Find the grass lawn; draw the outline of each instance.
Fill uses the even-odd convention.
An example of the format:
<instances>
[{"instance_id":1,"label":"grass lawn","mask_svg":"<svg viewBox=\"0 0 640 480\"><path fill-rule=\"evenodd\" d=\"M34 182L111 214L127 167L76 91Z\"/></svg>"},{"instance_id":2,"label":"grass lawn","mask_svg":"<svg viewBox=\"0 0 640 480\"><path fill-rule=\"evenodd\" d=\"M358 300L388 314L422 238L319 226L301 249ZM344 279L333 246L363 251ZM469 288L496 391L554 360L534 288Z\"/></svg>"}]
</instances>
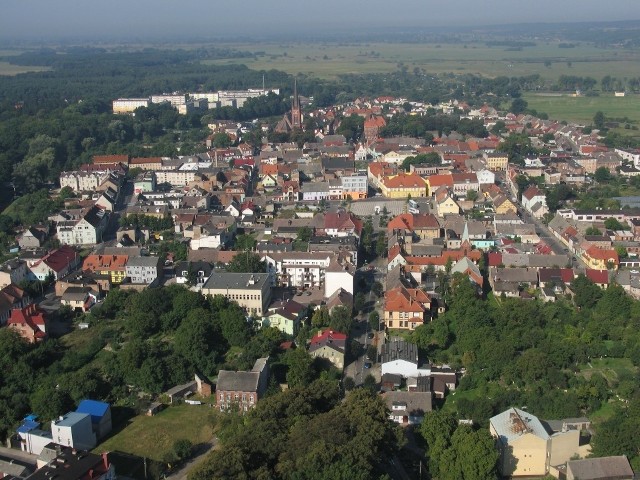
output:
<instances>
[{"instance_id":1,"label":"grass lawn","mask_svg":"<svg viewBox=\"0 0 640 480\"><path fill-rule=\"evenodd\" d=\"M140 415L131 419L128 425L96 448L95 452L110 451L119 451L152 459L162 461L165 454L171 450L175 441L179 439L188 439L195 445L209 441L213 435L213 427L217 411L205 405L183 405L169 407L152 417Z\"/></svg>"},{"instance_id":2,"label":"grass lawn","mask_svg":"<svg viewBox=\"0 0 640 480\"><path fill-rule=\"evenodd\" d=\"M617 380L623 373L636 374L638 369L634 367L630 359L622 358L601 358L599 359L594 359L587 364L580 365L580 374L589 379L593 373L599 373L610 383Z\"/></svg>"},{"instance_id":3,"label":"grass lawn","mask_svg":"<svg viewBox=\"0 0 640 480\"><path fill-rule=\"evenodd\" d=\"M551 119L571 121L587 124L592 123L595 112L602 111L607 118L622 118L626 117L635 122L636 127L640 125L640 95L628 95L624 97L615 97L611 94L602 94L597 97L572 97L567 95L555 96L549 96L527 93L522 96L528 102L529 107L548 114ZM636 131L625 130L629 134L640 134Z\"/></svg>"}]
</instances>

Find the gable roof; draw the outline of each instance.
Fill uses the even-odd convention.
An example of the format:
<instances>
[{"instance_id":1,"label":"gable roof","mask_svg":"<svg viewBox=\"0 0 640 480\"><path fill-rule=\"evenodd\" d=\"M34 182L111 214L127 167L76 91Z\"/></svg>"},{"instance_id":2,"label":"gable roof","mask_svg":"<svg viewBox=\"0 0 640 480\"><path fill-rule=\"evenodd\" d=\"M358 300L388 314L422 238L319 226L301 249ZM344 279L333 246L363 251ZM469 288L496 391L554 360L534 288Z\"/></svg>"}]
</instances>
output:
<instances>
[{"instance_id":1,"label":"gable roof","mask_svg":"<svg viewBox=\"0 0 640 480\"><path fill-rule=\"evenodd\" d=\"M343 333L328 329L323 332L321 331L311 339L309 349L310 353L326 346L342 353L345 353L347 335Z\"/></svg>"},{"instance_id":2,"label":"gable roof","mask_svg":"<svg viewBox=\"0 0 640 480\"><path fill-rule=\"evenodd\" d=\"M525 411L515 408L511 408L489 419L490 423L502 443L508 443L526 434L532 434L544 440L548 440L550 436L546 429L537 417Z\"/></svg>"}]
</instances>

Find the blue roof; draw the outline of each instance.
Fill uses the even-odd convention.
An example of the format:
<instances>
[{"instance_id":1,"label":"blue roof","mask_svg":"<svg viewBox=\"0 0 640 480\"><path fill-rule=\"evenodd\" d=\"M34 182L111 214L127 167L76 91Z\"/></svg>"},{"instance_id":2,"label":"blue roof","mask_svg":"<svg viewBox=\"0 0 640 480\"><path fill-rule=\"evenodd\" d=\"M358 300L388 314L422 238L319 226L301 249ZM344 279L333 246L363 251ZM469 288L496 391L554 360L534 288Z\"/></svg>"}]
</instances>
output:
<instances>
[{"instance_id":1,"label":"blue roof","mask_svg":"<svg viewBox=\"0 0 640 480\"><path fill-rule=\"evenodd\" d=\"M110 406L108 403L99 401L91 400L82 400L78 406L76 412L81 413L87 414L91 416L92 423L98 423L106 413Z\"/></svg>"},{"instance_id":2,"label":"blue roof","mask_svg":"<svg viewBox=\"0 0 640 480\"><path fill-rule=\"evenodd\" d=\"M18 433L26 433L32 430L36 429L40 427L40 423L32 420L26 419L25 420L22 424L17 430Z\"/></svg>"}]
</instances>

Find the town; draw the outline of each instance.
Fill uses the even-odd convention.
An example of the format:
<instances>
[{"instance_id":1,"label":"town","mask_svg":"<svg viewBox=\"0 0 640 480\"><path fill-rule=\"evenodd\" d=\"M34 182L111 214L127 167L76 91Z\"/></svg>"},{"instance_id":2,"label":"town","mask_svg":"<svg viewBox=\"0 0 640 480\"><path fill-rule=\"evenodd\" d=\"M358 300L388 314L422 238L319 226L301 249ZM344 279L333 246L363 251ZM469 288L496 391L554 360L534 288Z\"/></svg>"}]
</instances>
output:
<instances>
[{"instance_id":1,"label":"town","mask_svg":"<svg viewBox=\"0 0 640 480\"><path fill-rule=\"evenodd\" d=\"M23 480L429 479L438 480L534 479L593 480L638 478L640 455L640 81L640 23L614 0L604 8L508 4L495 9L464 0L452 6L417 3L283 6L286 2L205 5L199 0L183 2L180 10L114 4L67 6L37 1L3 7L0 28L0 358L0 478Z\"/></svg>"}]
</instances>

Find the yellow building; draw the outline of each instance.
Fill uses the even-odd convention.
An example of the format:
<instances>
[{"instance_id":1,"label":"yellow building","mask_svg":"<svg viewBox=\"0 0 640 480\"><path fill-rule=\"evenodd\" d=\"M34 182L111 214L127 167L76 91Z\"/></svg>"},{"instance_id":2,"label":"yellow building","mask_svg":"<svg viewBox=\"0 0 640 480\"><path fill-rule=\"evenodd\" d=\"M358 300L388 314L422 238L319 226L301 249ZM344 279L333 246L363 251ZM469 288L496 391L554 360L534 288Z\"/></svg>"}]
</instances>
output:
<instances>
[{"instance_id":1,"label":"yellow building","mask_svg":"<svg viewBox=\"0 0 640 480\"><path fill-rule=\"evenodd\" d=\"M506 171L508 164L508 158L507 154L503 153L492 153L488 154L486 153L483 155L488 169L492 171Z\"/></svg>"},{"instance_id":2,"label":"yellow building","mask_svg":"<svg viewBox=\"0 0 640 480\"><path fill-rule=\"evenodd\" d=\"M383 178L381 184L382 195L388 198L405 199L410 196L413 198L423 198L429 196L429 191L426 180L418 175L412 174L401 173L397 175Z\"/></svg>"},{"instance_id":3,"label":"yellow building","mask_svg":"<svg viewBox=\"0 0 640 480\"><path fill-rule=\"evenodd\" d=\"M83 271L88 270L101 276L108 277L111 284L118 284L122 283L126 276L126 267L128 260L128 255L90 255L83 261Z\"/></svg>"},{"instance_id":4,"label":"yellow building","mask_svg":"<svg viewBox=\"0 0 640 480\"><path fill-rule=\"evenodd\" d=\"M575 455L580 454L580 430L570 430L555 432L549 432L538 418L531 414L516 408L511 408L490 419L490 433L496 440L500 454L499 467L500 473L504 476L516 477L520 476L533 477L543 477L549 474L550 466L563 464Z\"/></svg>"},{"instance_id":5,"label":"yellow building","mask_svg":"<svg viewBox=\"0 0 640 480\"><path fill-rule=\"evenodd\" d=\"M517 208L515 204L504 195L498 195L493 201L496 214L509 214L507 213L516 214L517 212Z\"/></svg>"},{"instance_id":6,"label":"yellow building","mask_svg":"<svg viewBox=\"0 0 640 480\"><path fill-rule=\"evenodd\" d=\"M596 270L600 270L617 269L619 264L619 258L615 249L609 249L599 248L595 246L590 246L582 255L582 259L586 263L587 267Z\"/></svg>"}]
</instances>

